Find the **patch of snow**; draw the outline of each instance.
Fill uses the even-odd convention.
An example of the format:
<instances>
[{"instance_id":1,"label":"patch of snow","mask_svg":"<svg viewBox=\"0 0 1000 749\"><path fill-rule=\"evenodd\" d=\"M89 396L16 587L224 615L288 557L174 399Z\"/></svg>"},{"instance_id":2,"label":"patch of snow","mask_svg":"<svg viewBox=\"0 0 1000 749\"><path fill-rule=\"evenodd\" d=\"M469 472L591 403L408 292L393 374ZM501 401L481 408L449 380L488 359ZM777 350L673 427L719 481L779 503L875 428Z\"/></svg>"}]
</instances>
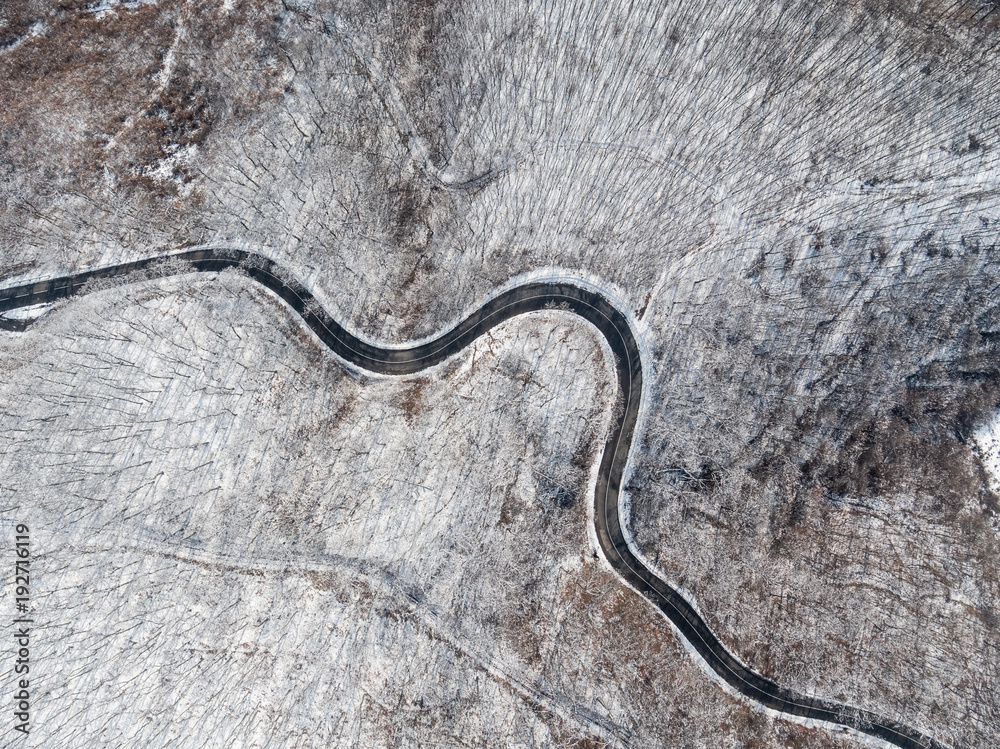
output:
<instances>
[{"instance_id":1,"label":"patch of snow","mask_svg":"<svg viewBox=\"0 0 1000 749\"><path fill-rule=\"evenodd\" d=\"M175 62L175 55L174 51L176 46L176 37L175 42L167 52L164 57L162 70L158 71L154 78L159 85L158 91L162 91L169 81L172 73Z\"/></svg>"},{"instance_id":2,"label":"patch of snow","mask_svg":"<svg viewBox=\"0 0 1000 749\"><path fill-rule=\"evenodd\" d=\"M157 0L117 0L101 0L101 1L87 8L86 12L93 13L98 19L102 19L107 16L113 14L119 6L127 10L132 10L144 5L156 4Z\"/></svg>"},{"instance_id":3,"label":"patch of snow","mask_svg":"<svg viewBox=\"0 0 1000 749\"><path fill-rule=\"evenodd\" d=\"M989 478L989 484L992 491L1000 493L1000 412L997 412L991 421L977 428L973 434L973 438L978 448L981 462Z\"/></svg>"},{"instance_id":4,"label":"patch of snow","mask_svg":"<svg viewBox=\"0 0 1000 749\"><path fill-rule=\"evenodd\" d=\"M2 314L3 317L10 320L36 319L40 317L52 307L52 304L39 304L7 311Z\"/></svg>"},{"instance_id":5,"label":"patch of snow","mask_svg":"<svg viewBox=\"0 0 1000 749\"><path fill-rule=\"evenodd\" d=\"M158 160L155 166L147 171L147 176L158 181L174 180L176 171L180 166L192 163L198 154L198 146L192 143L181 148L172 143L169 148L170 152L168 156ZM178 182L178 192L185 198L193 189L193 184Z\"/></svg>"},{"instance_id":6,"label":"patch of snow","mask_svg":"<svg viewBox=\"0 0 1000 749\"><path fill-rule=\"evenodd\" d=\"M28 34L17 38L15 41L0 49L0 53L12 51L20 46L29 39L38 37L44 34L47 29L43 21L36 21L29 29Z\"/></svg>"}]
</instances>

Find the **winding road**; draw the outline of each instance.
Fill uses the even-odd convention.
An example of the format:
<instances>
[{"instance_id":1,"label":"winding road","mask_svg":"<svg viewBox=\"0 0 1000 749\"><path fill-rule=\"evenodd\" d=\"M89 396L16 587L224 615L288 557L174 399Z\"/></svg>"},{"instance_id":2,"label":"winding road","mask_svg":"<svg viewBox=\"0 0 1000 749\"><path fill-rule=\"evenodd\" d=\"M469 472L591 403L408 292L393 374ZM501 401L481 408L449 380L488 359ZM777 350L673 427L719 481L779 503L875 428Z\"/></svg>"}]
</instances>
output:
<instances>
[{"instance_id":1,"label":"winding road","mask_svg":"<svg viewBox=\"0 0 1000 749\"><path fill-rule=\"evenodd\" d=\"M749 669L725 648L691 604L676 589L653 573L631 550L624 535L619 510L621 487L640 406L643 373L639 350L626 315L598 293L570 283L528 283L499 294L448 331L430 341L407 348L383 348L358 339L335 321L306 289L270 259L245 251L200 248L0 290L0 327L10 330L26 330L31 320L3 318L3 312L61 300L101 286L90 282L136 274L140 279L193 272L216 272L236 267L284 300L335 354L361 369L388 375L412 374L433 366L458 353L495 326L514 317L555 304L582 317L600 331L615 354L616 374L625 409L609 431L600 464L594 501L595 531L605 558L626 583L660 610L713 671L734 689L763 706L788 715L819 721L875 737L905 749L945 749L945 745L909 727L867 711L795 693Z\"/></svg>"}]
</instances>

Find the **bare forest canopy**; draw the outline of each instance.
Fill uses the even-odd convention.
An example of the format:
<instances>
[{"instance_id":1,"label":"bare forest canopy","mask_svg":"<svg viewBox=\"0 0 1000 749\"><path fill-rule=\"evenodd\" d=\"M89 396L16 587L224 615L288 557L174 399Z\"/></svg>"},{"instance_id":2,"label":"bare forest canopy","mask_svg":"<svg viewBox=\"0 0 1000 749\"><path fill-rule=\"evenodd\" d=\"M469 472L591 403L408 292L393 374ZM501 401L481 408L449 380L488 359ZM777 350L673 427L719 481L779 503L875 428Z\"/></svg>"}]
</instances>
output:
<instances>
[{"instance_id":1,"label":"bare forest canopy","mask_svg":"<svg viewBox=\"0 0 1000 749\"><path fill-rule=\"evenodd\" d=\"M1000 9L991 2L408 2L8 0L0 5L0 283L4 287L201 246L230 247L271 257L354 334L389 345L425 338L452 325L499 290L526 279L569 278L600 290L627 311L643 356L643 405L623 492L633 547L657 573L686 592L722 642L751 668L794 690L882 714L953 747L994 747L1000 739L1000 299ZM432 372L392 381L344 370L275 299L236 274L211 279L151 278L36 310L36 324L0 334L0 527L33 526L37 671L29 746L478 746L851 747L860 739L765 714L715 684L660 616L618 582L587 533L596 462L616 404L615 358L591 331L557 309L506 325ZM5 649L0 677L4 695L16 689Z\"/></svg>"}]
</instances>

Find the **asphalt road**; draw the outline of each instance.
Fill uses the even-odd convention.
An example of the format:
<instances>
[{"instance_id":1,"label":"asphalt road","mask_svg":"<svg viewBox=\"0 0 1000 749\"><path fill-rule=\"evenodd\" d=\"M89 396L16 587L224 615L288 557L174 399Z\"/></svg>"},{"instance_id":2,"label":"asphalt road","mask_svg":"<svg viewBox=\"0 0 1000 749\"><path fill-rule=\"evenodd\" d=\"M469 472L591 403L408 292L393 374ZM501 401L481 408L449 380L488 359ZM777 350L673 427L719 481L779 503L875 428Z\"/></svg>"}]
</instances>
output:
<instances>
[{"instance_id":1,"label":"asphalt road","mask_svg":"<svg viewBox=\"0 0 1000 749\"><path fill-rule=\"evenodd\" d=\"M624 580L661 611L715 673L737 691L768 708L790 715L811 719L877 737L905 749L942 749L946 746L908 727L867 711L795 693L752 671L724 647L690 603L673 587L653 573L629 548L620 524L619 504L622 481L631 446L642 393L642 369L639 351L627 317L600 294L569 283L529 283L504 292L432 341L408 348L383 348L362 341L345 330L318 304L310 292L269 259L252 253L223 249L197 249L0 290L0 314L19 308L58 301L93 289L97 280L133 275L136 280L190 272L215 272L236 266L284 300L335 354L356 366L377 373L399 375L415 373L439 363L462 350L493 327L515 316L557 305L582 317L603 334L615 355L616 373L625 411L609 431L601 460L595 496L595 532L607 561ZM27 330L31 321L0 319L0 327L12 330Z\"/></svg>"}]
</instances>

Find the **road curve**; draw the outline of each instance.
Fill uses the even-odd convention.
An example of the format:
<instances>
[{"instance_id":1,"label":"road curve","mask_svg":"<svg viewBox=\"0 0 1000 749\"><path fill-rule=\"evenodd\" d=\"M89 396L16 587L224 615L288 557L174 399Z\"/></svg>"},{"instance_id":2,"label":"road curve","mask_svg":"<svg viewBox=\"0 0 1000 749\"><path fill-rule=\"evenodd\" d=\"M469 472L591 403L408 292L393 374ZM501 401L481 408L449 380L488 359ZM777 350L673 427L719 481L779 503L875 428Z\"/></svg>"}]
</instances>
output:
<instances>
[{"instance_id":1,"label":"road curve","mask_svg":"<svg viewBox=\"0 0 1000 749\"><path fill-rule=\"evenodd\" d=\"M570 283L528 283L499 294L448 331L427 342L407 348L384 348L362 341L337 324L306 288L268 258L245 251L202 248L89 271L0 290L0 327L10 330L26 330L31 321L3 318L5 312L42 303L50 303L101 287L96 281L134 274L140 279L192 272L216 272L236 267L283 299L334 353L359 368L382 374L397 375L416 373L441 362L459 352L495 326L518 315L557 305L584 318L603 334L615 355L616 375L625 408L607 436L600 464L594 502L596 535L607 561L628 584L659 609L715 673L734 689L767 708L793 716L820 721L882 739L905 749L946 749L945 745L907 726L849 706L796 694L753 671L728 652L689 602L676 589L653 573L628 547L620 521L619 504L622 480L632 443L642 392L642 369L639 351L627 317L602 295Z\"/></svg>"}]
</instances>

